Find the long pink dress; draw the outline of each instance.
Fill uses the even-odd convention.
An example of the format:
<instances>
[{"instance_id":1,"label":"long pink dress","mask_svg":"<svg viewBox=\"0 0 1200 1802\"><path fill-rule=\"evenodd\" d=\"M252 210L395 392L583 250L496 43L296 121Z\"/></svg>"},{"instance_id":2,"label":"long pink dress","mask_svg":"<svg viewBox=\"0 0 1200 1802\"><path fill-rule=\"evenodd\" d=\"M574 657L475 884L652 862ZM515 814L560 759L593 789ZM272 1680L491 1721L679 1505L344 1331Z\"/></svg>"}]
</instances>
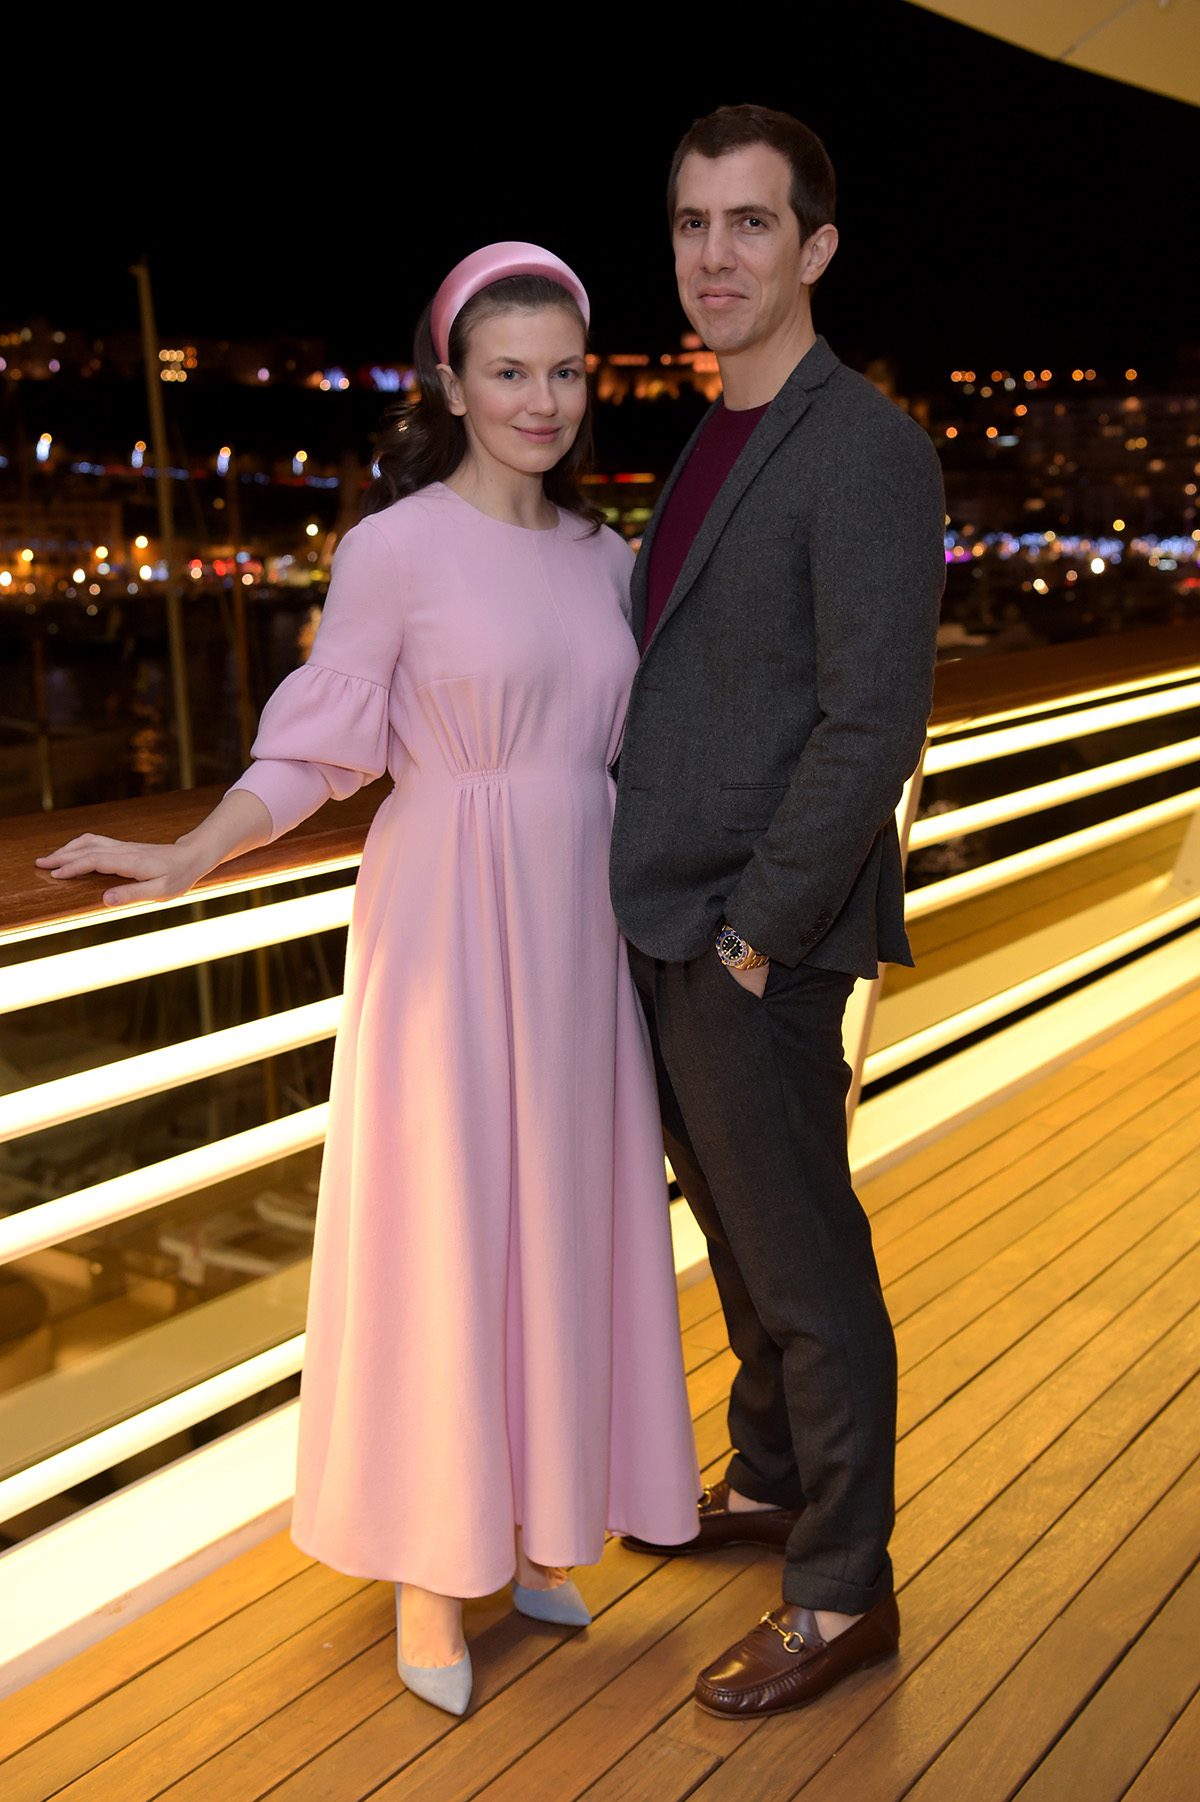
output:
<instances>
[{"instance_id":1,"label":"long pink dress","mask_svg":"<svg viewBox=\"0 0 1200 1802\"><path fill-rule=\"evenodd\" d=\"M268 806L276 838L333 796L345 797L387 769L394 781L367 834L348 938L344 1011L335 1049L310 1294L293 1536L300 1548L346 1573L402 1580L457 1597L492 1593L513 1576L515 1524L535 1562L568 1566L599 1559L606 1527L670 1543L693 1535L699 1480L683 1373L660 1132L648 1037L609 900L607 866L615 786L610 775L638 653L625 616L631 554L607 527L595 535L565 512L554 530L529 530L489 518L440 483L359 522L341 541L311 658L282 682L263 710L250 769L235 783Z\"/></svg>"}]
</instances>

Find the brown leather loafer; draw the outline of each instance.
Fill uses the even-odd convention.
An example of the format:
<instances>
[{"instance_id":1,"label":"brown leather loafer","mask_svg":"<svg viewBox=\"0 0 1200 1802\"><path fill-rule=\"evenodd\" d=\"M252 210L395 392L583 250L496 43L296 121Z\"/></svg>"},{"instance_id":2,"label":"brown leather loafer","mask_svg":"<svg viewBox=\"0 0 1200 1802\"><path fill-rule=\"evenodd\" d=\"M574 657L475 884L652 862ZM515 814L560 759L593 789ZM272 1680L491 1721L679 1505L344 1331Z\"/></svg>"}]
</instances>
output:
<instances>
[{"instance_id":1,"label":"brown leather loafer","mask_svg":"<svg viewBox=\"0 0 1200 1802\"><path fill-rule=\"evenodd\" d=\"M895 1596L890 1594L827 1644L821 1637L814 1612L787 1603L763 1615L758 1625L699 1675L694 1692L697 1703L704 1711L727 1718L748 1718L795 1709L813 1701L851 1673L895 1654L899 1644L899 1617Z\"/></svg>"},{"instance_id":2,"label":"brown leather loafer","mask_svg":"<svg viewBox=\"0 0 1200 1802\"><path fill-rule=\"evenodd\" d=\"M746 1544L771 1547L782 1551L799 1517L800 1510L775 1509L730 1511L728 1504L728 1482L724 1478L710 1487L706 1487L698 1505L699 1521L698 1532L692 1539L676 1544L659 1544L624 1535L621 1543L635 1551L659 1555L677 1555L717 1549L724 1546Z\"/></svg>"}]
</instances>

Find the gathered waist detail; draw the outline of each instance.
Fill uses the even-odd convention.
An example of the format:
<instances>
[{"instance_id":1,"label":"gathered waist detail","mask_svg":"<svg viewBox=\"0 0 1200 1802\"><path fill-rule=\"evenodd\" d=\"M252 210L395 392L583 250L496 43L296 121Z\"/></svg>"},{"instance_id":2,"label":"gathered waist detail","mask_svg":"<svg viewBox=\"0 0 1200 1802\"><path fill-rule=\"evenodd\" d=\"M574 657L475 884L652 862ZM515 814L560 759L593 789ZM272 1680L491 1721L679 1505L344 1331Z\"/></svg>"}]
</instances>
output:
<instances>
[{"instance_id":1,"label":"gathered waist detail","mask_svg":"<svg viewBox=\"0 0 1200 1802\"><path fill-rule=\"evenodd\" d=\"M458 784L467 784L480 781L496 780L506 777L508 773L507 766L494 767L463 770L453 772L452 780Z\"/></svg>"},{"instance_id":2,"label":"gathered waist detail","mask_svg":"<svg viewBox=\"0 0 1200 1802\"><path fill-rule=\"evenodd\" d=\"M533 769L522 763L514 772L509 765L475 767L450 771L441 776L434 768L428 767L422 772L417 785L434 784L439 780L447 780L459 786L488 782L513 781L522 786L529 784L560 784L564 782L602 782L610 775L606 768L594 765L570 767L556 766Z\"/></svg>"},{"instance_id":3,"label":"gathered waist detail","mask_svg":"<svg viewBox=\"0 0 1200 1802\"><path fill-rule=\"evenodd\" d=\"M447 769L436 759L421 765L410 764L395 776L395 793L404 804L438 804L439 795L445 800L454 794L468 795L473 791L529 797L539 804L552 803L555 796L593 796L611 803L615 782L605 767L597 764L531 767L524 761Z\"/></svg>"}]
</instances>

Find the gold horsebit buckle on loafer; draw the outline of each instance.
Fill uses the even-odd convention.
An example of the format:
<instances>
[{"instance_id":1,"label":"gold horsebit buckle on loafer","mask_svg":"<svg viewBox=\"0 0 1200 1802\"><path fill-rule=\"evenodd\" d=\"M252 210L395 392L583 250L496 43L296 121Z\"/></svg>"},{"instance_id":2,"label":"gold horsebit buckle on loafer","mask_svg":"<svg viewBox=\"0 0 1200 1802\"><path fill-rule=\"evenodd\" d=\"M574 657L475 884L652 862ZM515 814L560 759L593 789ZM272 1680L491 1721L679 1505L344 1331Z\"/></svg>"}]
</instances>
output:
<instances>
[{"instance_id":1,"label":"gold horsebit buckle on loafer","mask_svg":"<svg viewBox=\"0 0 1200 1802\"><path fill-rule=\"evenodd\" d=\"M772 1614L769 1610L761 1616L760 1624L766 1624L783 1639L786 1652L797 1654L805 1647L804 1636L794 1629L790 1630L786 1629L772 1618Z\"/></svg>"}]
</instances>

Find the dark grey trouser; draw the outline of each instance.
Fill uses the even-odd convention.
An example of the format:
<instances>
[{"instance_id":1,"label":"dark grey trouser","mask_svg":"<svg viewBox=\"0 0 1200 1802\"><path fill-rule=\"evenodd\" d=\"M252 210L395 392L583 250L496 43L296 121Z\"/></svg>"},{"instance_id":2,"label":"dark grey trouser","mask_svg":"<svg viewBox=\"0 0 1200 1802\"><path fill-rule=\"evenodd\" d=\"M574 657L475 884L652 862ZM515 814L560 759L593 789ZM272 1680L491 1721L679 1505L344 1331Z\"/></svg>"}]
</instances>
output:
<instances>
[{"instance_id":1,"label":"dark grey trouser","mask_svg":"<svg viewBox=\"0 0 1200 1802\"><path fill-rule=\"evenodd\" d=\"M894 1519L896 1352L865 1214L850 1183L844 1105L851 1075L843 1057L841 1026L854 978L837 972L772 964L762 999L743 990L711 951L684 964L653 960L630 946L630 962L653 1037L666 1149L682 1190L704 1232L738 1370L730 1392L731 1484L748 1498L803 1511L788 1543L783 1584L784 1600L811 1608L861 1614L892 1589L887 1547Z\"/></svg>"}]
</instances>

